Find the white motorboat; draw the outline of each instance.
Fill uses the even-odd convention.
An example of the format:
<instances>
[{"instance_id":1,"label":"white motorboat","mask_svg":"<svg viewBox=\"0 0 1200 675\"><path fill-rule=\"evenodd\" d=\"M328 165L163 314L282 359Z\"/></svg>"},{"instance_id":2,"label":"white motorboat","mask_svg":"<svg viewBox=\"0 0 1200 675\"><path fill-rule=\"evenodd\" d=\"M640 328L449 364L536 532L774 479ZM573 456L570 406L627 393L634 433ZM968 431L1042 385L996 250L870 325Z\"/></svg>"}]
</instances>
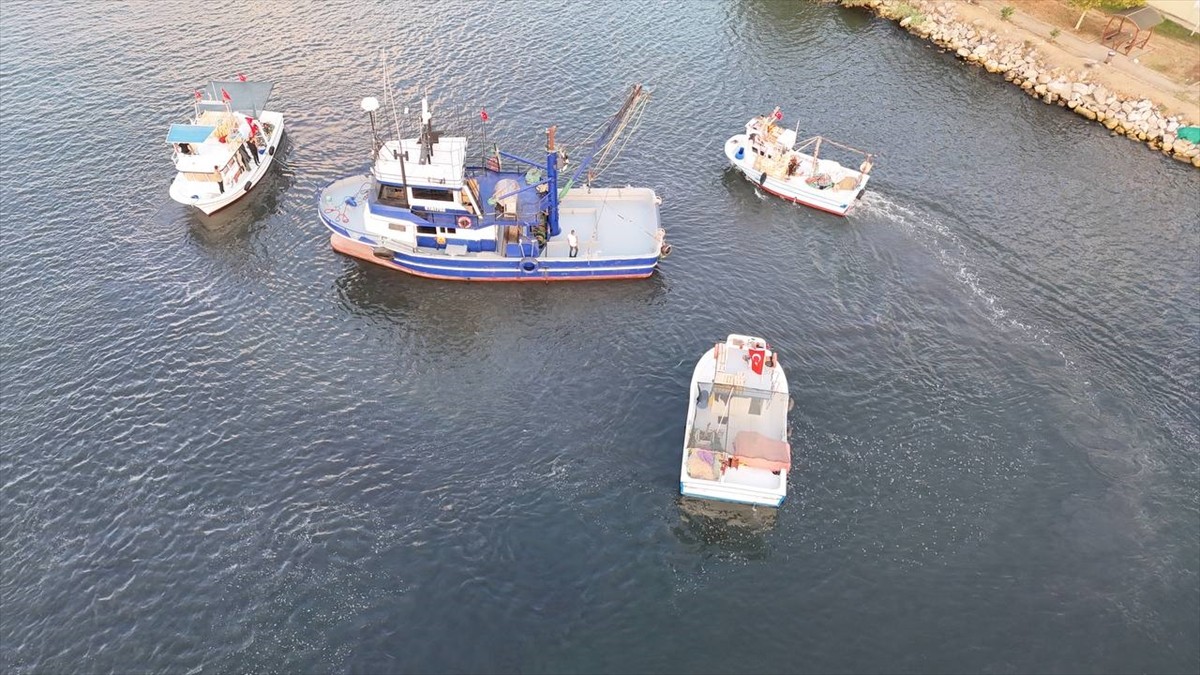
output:
<instances>
[{"instance_id":1,"label":"white motorboat","mask_svg":"<svg viewBox=\"0 0 1200 675\"><path fill-rule=\"evenodd\" d=\"M282 113L264 110L273 86L270 82L239 81L211 81L206 91L196 91L193 117L188 124L171 124L166 141L173 146L173 162L178 172L168 191L172 199L182 204L194 206L208 215L233 203L246 194L264 178L271 165L282 137L284 126Z\"/></svg>"},{"instance_id":2,"label":"white motorboat","mask_svg":"<svg viewBox=\"0 0 1200 675\"><path fill-rule=\"evenodd\" d=\"M694 368L680 474L680 489L683 496L776 507L785 499L791 456L788 434L788 412L791 405L786 378L777 355L762 338L733 334L706 352Z\"/></svg>"},{"instance_id":3,"label":"white motorboat","mask_svg":"<svg viewBox=\"0 0 1200 675\"><path fill-rule=\"evenodd\" d=\"M816 135L797 144L797 130L781 127L782 114L777 107L771 115L753 117L747 124L745 133L735 135L726 141L725 154L734 167L763 191L793 202L842 216L848 213L865 190L873 164L873 155ZM864 157L857 170L846 167L832 159L819 157L822 144Z\"/></svg>"}]
</instances>

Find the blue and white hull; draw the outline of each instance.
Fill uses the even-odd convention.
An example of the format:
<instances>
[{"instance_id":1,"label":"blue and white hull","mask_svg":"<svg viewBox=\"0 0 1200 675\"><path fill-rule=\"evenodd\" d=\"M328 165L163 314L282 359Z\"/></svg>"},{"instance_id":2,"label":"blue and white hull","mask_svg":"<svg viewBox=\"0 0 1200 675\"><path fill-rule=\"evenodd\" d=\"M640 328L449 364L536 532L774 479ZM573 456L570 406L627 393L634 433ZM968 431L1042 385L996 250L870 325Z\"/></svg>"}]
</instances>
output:
<instances>
[{"instance_id":1,"label":"blue and white hull","mask_svg":"<svg viewBox=\"0 0 1200 675\"><path fill-rule=\"evenodd\" d=\"M668 248L658 227L658 200L653 191L643 188L572 189L560 200L559 217L563 232L574 231L577 238L576 256L572 257L570 244L563 236L553 237L541 244L512 234L504 224L482 225L474 222L470 228L446 227L398 209L381 208L371 200L378 186L368 174L336 180L321 190L318 199L321 221L331 232L330 244L338 252L421 277L465 281L547 281L629 279L650 277ZM651 223L650 227L635 225Z\"/></svg>"}]
</instances>

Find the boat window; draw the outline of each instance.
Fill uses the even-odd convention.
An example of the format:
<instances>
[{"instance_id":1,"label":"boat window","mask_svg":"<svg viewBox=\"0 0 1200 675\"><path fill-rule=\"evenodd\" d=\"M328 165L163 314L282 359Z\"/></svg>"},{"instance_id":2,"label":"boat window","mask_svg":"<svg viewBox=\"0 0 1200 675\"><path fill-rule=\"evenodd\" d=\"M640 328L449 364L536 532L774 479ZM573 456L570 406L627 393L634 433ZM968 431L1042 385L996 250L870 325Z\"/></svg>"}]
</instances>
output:
<instances>
[{"instance_id":1,"label":"boat window","mask_svg":"<svg viewBox=\"0 0 1200 675\"><path fill-rule=\"evenodd\" d=\"M444 227L446 228L439 228L441 232L445 233L446 234L455 234L456 232L456 228L448 227Z\"/></svg>"},{"instance_id":2,"label":"boat window","mask_svg":"<svg viewBox=\"0 0 1200 675\"><path fill-rule=\"evenodd\" d=\"M388 225L390 230L402 232L406 232L406 225L398 223L393 222L389 222Z\"/></svg>"},{"instance_id":3,"label":"boat window","mask_svg":"<svg viewBox=\"0 0 1200 675\"><path fill-rule=\"evenodd\" d=\"M409 205L404 188L381 183L378 198L379 203L388 206L407 208Z\"/></svg>"},{"instance_id":4,"label":"boat window","mask_svg":"<svg viewBox=\"0 0 1200 675\"><path fill-rule=\"evenodd\" d=\"M433 235L437 234L438 228L433 226L429 226L417 225L417 234L424 234Z\"/></svg>"},{"instance_id":5,"label":"boat window","mask_svg":"<svg viewBox=\"0 0 1200 675\"><path fill-rule=\"evenodd\" d=\"M412 187L412 196L414 200L420 199L434 201L454 202L454 193L442 190Z\"/></svg>"}]
</instances>

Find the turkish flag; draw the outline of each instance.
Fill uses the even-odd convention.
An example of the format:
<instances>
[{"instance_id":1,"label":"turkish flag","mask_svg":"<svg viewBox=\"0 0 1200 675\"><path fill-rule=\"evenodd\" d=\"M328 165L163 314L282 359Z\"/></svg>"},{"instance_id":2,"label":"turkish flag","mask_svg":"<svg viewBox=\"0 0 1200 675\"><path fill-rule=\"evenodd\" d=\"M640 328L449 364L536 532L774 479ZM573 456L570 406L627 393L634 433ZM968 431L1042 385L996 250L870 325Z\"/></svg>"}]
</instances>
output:
<instances>
[{"instance_id":1,"label":"turkish flag","mask_svg":"<svg viewBox=\"0 0 1200 675\"><path fill-rule=\"evenodd\" d=\"M765 357L765 349L759 348L749 350L749 357L751 368L756 374L762 375Z\"/></svg>"},{"instance_id":2,"label":"turkish flag","mask_svg":"<svg viewBox=\"0 0 1200 675\"><path fill-rule=\"evenodd\" d=\"M229 93L223 88L221 88L221 93L223 100L227 102L231 101L231 97Z\"/></svg>"},{"instance_id":3,"label":"turkish flag","mask_svg":"<svg viewBox=\"0 0 1200 675\"><path fill-rule=\"evenodd\" d=\"M480 115L481 119L481 120L485 122L489 120L489 116L485 109L481 109Z\"/></svg>"}]
</instances>

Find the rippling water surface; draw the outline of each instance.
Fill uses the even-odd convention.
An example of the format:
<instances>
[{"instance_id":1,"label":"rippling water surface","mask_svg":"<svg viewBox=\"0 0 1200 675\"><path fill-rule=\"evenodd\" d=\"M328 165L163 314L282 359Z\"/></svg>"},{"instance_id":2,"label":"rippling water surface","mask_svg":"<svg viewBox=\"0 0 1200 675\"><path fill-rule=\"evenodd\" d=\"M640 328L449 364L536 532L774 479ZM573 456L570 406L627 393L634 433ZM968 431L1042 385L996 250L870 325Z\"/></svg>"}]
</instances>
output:
<instances>
[{"instance_id":1,"label":"rippling water surface","mask_svg":"<svg viewBox=\"0 0 1200 675\"><path fill-rule=\"evenodd\" d=\"M866 672L1195 672L1200 666L1200 399L1200 183L1197 172L1035 101L867 16L814 3L690 3L6 3L0 15L1 394L0 445L0 669L9 672ZM656 187L674 253L649 281L568 285L457 285L414 279L334 254L316 215L313 191L330 180L368 167L368 127L357 101L382 94L385 64L404 99L425 86L443 110L489 109L492 135L516 151L536 149L547 124L576 142L614 110L626 85L641 80L655 96L632 143L602 182ZM677 468L691 367L708 345L734 331L763 335L779 348L793 388L791 497L779 513L716 510L678 499ZM208 218L170 202L166 125L187 115L192 89L239 72L272 81L290 137L269 179L243 204ZM780 104L789 122L880 153L870 195L847 221L765 198L725 168L721 143L751 115Z\"/></svg>"}]
</instances>

